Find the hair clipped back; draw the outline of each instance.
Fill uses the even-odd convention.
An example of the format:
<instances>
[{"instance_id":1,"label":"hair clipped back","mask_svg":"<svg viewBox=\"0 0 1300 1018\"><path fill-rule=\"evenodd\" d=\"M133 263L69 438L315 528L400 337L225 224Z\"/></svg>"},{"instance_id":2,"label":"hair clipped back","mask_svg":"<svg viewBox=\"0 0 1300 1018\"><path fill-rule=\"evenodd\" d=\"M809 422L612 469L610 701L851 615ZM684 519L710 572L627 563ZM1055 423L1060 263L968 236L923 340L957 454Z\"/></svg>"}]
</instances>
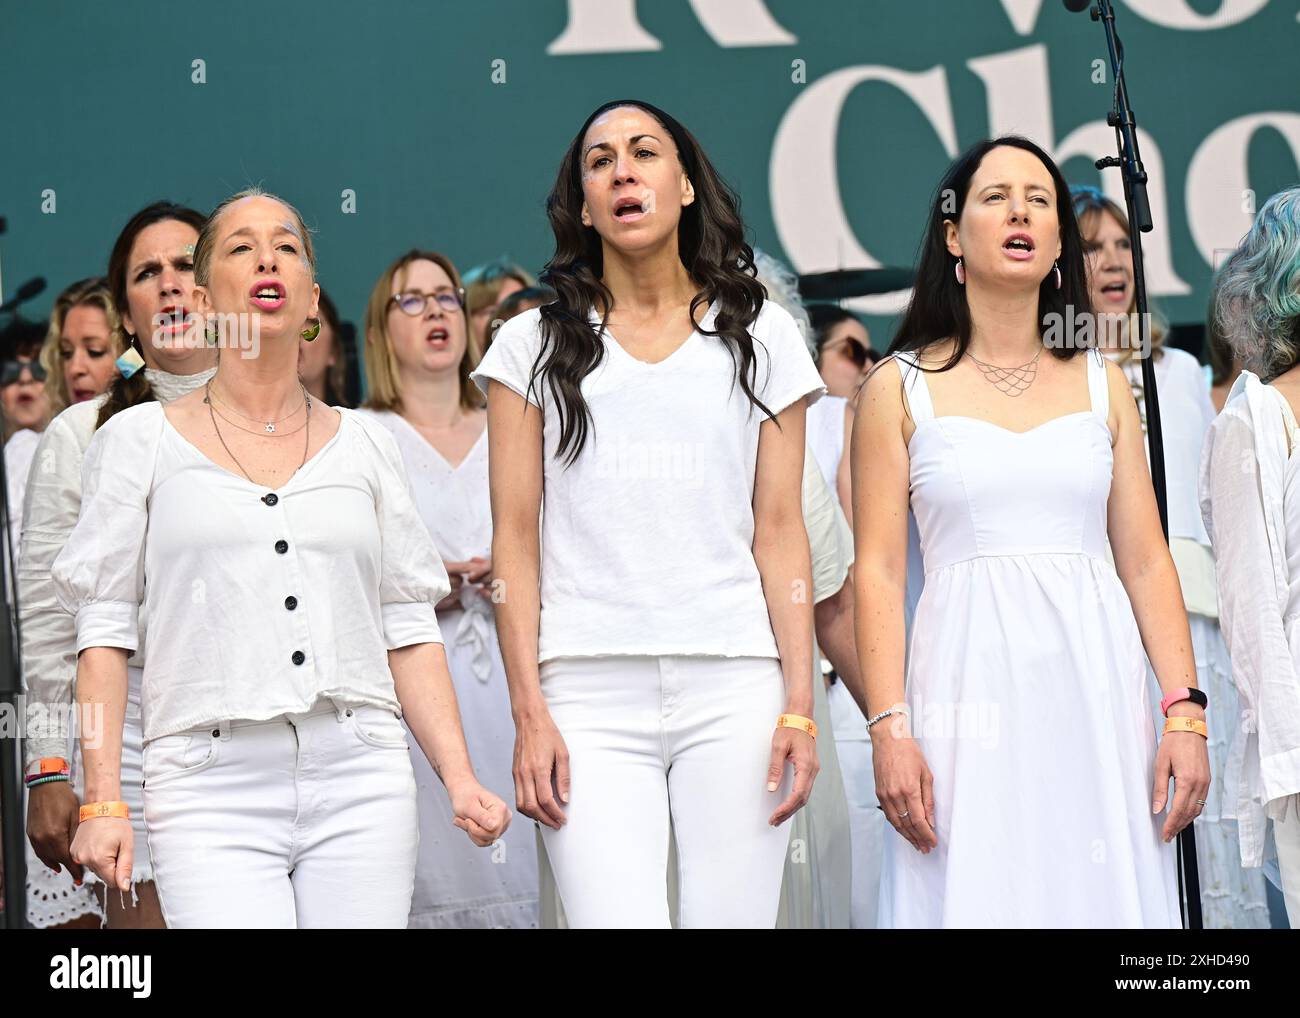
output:
<instances>
[{"instance_id":1,"label":"hair clipped back","mask_svg":"<svg viewBox=\"0 0 1300 1018\"><path fill-rule=\"evenodd\" d=\"M303 253L310 267L314 279L316 272L316 260L311 234L301 214L293 205L277 195L265 191L258 187L251 187L235 194L224 200L213 209L200 232L194 254L194 273L196 285L205 286L209 285L213 250L216 240L216 234L221 217L232 205L246 198L263 197L274 201L285 207L291 214L303 244Z\"/></svg>"}]
</instances>

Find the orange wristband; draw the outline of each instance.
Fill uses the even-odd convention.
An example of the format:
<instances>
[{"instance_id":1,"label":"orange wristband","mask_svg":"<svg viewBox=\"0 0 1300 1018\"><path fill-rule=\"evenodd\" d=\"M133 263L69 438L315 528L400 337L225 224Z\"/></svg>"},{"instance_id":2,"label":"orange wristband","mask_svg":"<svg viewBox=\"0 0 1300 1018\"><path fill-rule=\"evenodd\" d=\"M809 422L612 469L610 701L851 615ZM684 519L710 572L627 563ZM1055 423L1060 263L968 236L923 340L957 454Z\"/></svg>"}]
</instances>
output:
<instances>
[{"instance_id":1,"label":"orange wristband","mask_svg":"<svg viewBox=\"0 0 1300 1018\"><path fill-rule=\"evenodd\" d=\"M812 719L792 714L782 714L777 720L777 727L787 727L802 730L816 740L817 734L817 725Z\"/></svg>"},{"instance_id":2,"label":"orange wristband","mask_svg":"<svg viewBox=\"0 0 1300 1018\"><path fill-rule=\"evenodd\" d=\"M47 776L54 774L67 774L70 770L68 761L62 758L41 758L30 767L27 777Z\"/></svg>"},{"instance_id":3,"label":"orange wristband","mask_svg":"<svg viewBox=\"0 0 1300 1018\"><path fill-rule=\"evenodd\" d=\"M1164 735L1173 732L1192 732L1208 739L1208 730L1206 721L1188 717L1176 716L1167 718L1164 729Z\"/></svg>"},{"instance_id":4,"label":"orange wristband","mask_svg":"<svg viewBox=\"0 0 1300 1018\"><path fill-rule=\"evenodd\" d=\"M109 817L125 819L129 819L129 807L125 802L119 801L112 802L98 802L88 803L80 807L79 820L83 823L91 819L99 817Z\"/></svg>"}]
</instances>

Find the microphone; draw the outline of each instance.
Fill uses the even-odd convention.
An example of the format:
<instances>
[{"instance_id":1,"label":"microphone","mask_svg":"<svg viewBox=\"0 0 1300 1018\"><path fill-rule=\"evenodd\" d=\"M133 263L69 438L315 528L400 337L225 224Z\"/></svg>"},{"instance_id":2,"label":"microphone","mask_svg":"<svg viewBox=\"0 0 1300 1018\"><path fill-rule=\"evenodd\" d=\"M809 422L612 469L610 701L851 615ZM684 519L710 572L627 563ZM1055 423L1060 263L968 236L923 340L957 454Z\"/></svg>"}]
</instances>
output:
<instances>
[{"instance_id":1,"label":"microphone","mask_svg":"<svg viewBox=\"0 0 1300 1018\"><path fill-rule=\"evenodd\" d=\"M1064 5L1068 11L1077 13L1082 12L1088 8L1091 0L1064 0Z\"/></svg>"},{"instance_id":2,"label":"microphone","mask_svg":"<svg viewBox=\"0 0 1300 1018\"><path fill-rule=\"evenodd\" d=\"M14 296L9 300L0 305L0 312L12 311L19 305L30 300L45 290L47 283L45 277L35 277L20 286Z\"/></svg>"}]
</instances>

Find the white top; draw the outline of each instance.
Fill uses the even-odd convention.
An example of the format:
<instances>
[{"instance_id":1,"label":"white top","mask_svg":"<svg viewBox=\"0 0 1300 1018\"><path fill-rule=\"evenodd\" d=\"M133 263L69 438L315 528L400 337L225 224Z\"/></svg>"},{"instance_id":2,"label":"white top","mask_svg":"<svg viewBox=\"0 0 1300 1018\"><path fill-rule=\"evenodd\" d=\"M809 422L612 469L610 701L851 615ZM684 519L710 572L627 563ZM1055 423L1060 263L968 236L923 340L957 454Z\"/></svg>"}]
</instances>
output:
<instances>
[{"instance_id":1,"label":"white top","mask_svg":"<svg viewBox=\"0 0 1300 1018\"><path fill-rule=\"evenodd\" d=\"M1200 513L1198 483L1201 453L1215 412L1201 366L1193 355L1175 348L1164 348L1154 363L1160 403L1167 495L1170 551L1176 565L1186 610L1214 619L1218 616L1214 559ZM1142 393L1141 361L1131 358L1121 365L1136 397ZM1136 399L1145 435L1147 429L1145 399ZM1149 444L1144 444L1149 459Z\"/></svg>"},{"instance_id":2,"label":"white top","mask_svg":"<svg viewBox=\"0 0 1300 1018\"><path fill-rule=\"evenodd\" d=\"M837 493L837 477L842 458L845 453L844 438L848 402L846 398L827 395L808 408L806 431L807 441L831 491Z\"/></svg>"},{"instance_id":3,"label":"white top","mask_svg":"<svg viewBox=\"0 0 1300 1018\"><path fill-rule=\"evenodd\" d=\"M1206 435L1215 418L1215 412L1200 364L1195 357L1183 350L1166 347L1154 363L1159 400L1166 471L1170 538L1187 538L1208 547L1210 542L1201 518L1197 488L1200 460ZM1136 394L1142 386L1141 363L1131 358L1121 366ZM1138 400L1138 408L1146 431L1145 402Z\"/></svg>"},{"instance_id":4,"label":"white top","mask_svg":"<svg viewBox=\"0 0 1300 1018\"><path fill-rule=\"evenodd\" d=\"M530 374L541 345L538 308L507 321L471 377L486 392L489 379L496 379L544 410L544 501L540 579L539 662L558 656L682 654L779 657L751 544L754 538L753 496L760 426L766 418L733 382L735 366L724 340L695 331L671 356L653 365L631 357L606 331L603 359L580 383L594 422L582 455L570 466L556 458L560 418L546 378L529 387ZM766 301L749 331L755 339L755 394L775 415L800 398L818 399L826 390L791 315ZM707 312L701 325L711 329L717 305Z\"/></svg>"},{"instance_id":5,"label":"white top","mask_svg":"<svg viewBox=\"0 0 1300 1018\"><path fill-rule=\"evenodd\" d=\"M1233 801L1240 835L1242 865L1261 866L1268 817L1283 818L1290 802L1300 810L1300 669L1300 455L1288 446L1290 408L1279 392L1244 370L1232 387L1224 408L1210 429L1201 466L1201 510L1216 553L1220 625L1231 656L1232 678L1241 699L1241 724L1234 737L1225 774L1224 817L1232 817ZM1209 704L1209 718L1213 725L1214 703Z\"/></svg>"},{"instance_id":6,"label":"white top","mask_svg":"<svg viewBox=\"0 0 1300 1018\"><path fill-rule=\"evenodd\" d=\"M72 405L56 416L41 435L24 501L21 552L17 569L20 601L21 646L25 689L28 697L28 723L25 744L27 765L42 757L62 757L67 753L68 713L72 701L77 662L75 619L58 604L52 573L53 564L76 525L82 502L82 469L85 452L94 435L97 418L107 395ZM153 395L164 404L204 384L214 374L215 367L193 375L177 375L145 368ZM143 655L138 652L130 661L135 667L143 664Z\"/></svg>"},{"instance_id":7,"label":"white top","mask_svg":"<svg viewBox=\"0 0 1300 1018\"><path fill-rule=\"evenodd\" d=\"M391 432L405 464L415 504L444 560L464 561L476 556L490 558L492 537L486 429L459 464L453 466L402 416L392 411L357 410ZM440 622L447 648L462 647L470 658L472 672L481 681L488 681L493 669L495 652L491 639L494 626L492 603L481 596L474 587L466 585L461 588L460 606L440 613Z\"/></svg>"},{"instance_id":8,"label":"white top","mask_svg":"<svg viewBox=\"0 0 1300 1018\"><path fill-rule=\"evenodd\" d=\"M173 427L157 402L124 410L98 431L85 456L82 516L53 568L58 596L65 609L76 614L78 651L95 646L146 649L141 708L145 741L221 720L261 720L307 710L322 696L399 711L386 651L441 639L433 605L451 590L445 571L411 497L400 453L386 429L345 408L336 434L280 488L273 492L213 463Z\"/></svg>"},{"instance_id":9,"label":"white top","mask_svg":"<svg viewBox=\"0 0 1300 1018\"><path fill-rule=\"evenodd\" d=\"M10 545L15 555L19 554L22 529L22 510L26 485L32 461L41 439L39 432L24 428L16 431L4 445L5 471L7 486L7 500L9 515Z\"/></svg>"}]
</instances>

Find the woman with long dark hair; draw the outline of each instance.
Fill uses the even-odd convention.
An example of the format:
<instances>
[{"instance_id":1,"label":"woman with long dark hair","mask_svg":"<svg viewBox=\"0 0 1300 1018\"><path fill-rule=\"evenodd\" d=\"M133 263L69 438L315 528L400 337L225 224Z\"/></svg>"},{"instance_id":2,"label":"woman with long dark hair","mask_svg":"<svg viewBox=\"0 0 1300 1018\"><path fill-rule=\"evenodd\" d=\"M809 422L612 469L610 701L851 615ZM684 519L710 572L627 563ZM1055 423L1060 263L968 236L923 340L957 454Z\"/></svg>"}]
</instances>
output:
<instances>
[{"instance_id":1,"label":"woman with long dark hair","mask_svg":"<svg viewBox=\"0 0 1300 1018\"><path fill-rule=\"evenodd\" d=\"M811 681L812 610L809 547L800 512L805 404L825 390L790 315L764 300L734 199L691 134L668 114L637 100L607 102L588 117L568 148L547 205L557 247L542 278L559 299L504 324L473 377L488 393L494 573L502 594L496 613L516 724L515 777L518 808L539 822L569 921L578 926L667 926L666 869L670 812L679 852L681 926L773 926L776 916L789 817L806 802L816 770Z\"/></svg>"},{"instance_id":2,"label":"woman with long dark hair","mask_svg":"<svg viewBox=\"0 0 1300 1018\"><path fill-rule=\"evenodd\" d=\"M44 866L29 872L33 919L39 926L68 918L67 913L85 907L85 897L60 871L80 880L84 870L70 855L81 795L80 753L70 738L77 656L76 621L58 605L52 575L53 563L75 527L82 505L82 464L96 429L126 406L155 401L165 403L204 384L212 375L216 353L189 333L194 250L205 217L195 210L162 200L138 211L121 230L109 256L107 284L124 345L139 356L121 358L107 390L89 400L74 403L51 421L37 449L26 502L18 575L24 675L33 723L26 744L27 765L32 773L27 824L29 841ZM132 898L110 892L104 906L109 927L160 927L162 923L143 818L141 787L142 729L139 698L144 656L138 652L129 663L121 758L122 796L130 808L137 845L131 880ZM42 762L52 773L42 777ZM62 894L56 884L69 881Z\"/></svg>"},{"instance_id":3,"label":"woman with long dark hair","mask_svg":"<svg viewBox=\"0 0 1300 1018\"><path fill-rule=\"evenodd\" d=\"M881 925L900 927L1173 927L1180 923L1171 839L1200 812L1209 784L1204 715L1176 573L1161 532L1134 402L1122 373L1091 348L1092 330L1075 332L1076 316L1089 314L1083 247L1065 181L1047 154L1026 138L1008 137L978 143L953 163L932 200L913 297L890 352L865 385L856 418L854 488L859 652L867 681L877 792L887 819L901 837L887 837L881 896ZM919 523L925 575L905 665L903 606L908 500ZM1157 751L1146 685L1146 655L1166 693L1167 727ZM857 451L870 450L870 482L857 470ZM1108 537L1116 565L1105 559Z\"/></svg>"}]
</instances>

